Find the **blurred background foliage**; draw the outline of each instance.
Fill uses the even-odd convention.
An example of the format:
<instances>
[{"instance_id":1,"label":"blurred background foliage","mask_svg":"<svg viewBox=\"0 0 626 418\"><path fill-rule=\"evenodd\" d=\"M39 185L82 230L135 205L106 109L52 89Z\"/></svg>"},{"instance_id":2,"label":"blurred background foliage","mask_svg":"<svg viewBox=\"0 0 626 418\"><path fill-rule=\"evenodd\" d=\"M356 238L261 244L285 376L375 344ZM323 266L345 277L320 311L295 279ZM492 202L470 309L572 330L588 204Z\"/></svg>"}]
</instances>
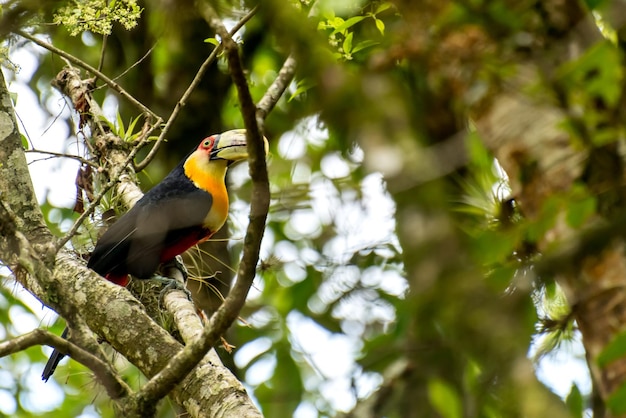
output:
<instances>
[{"instance_id":1,"label":"blurred background foliage","mask_svg":"<svg viewBox=\"0 0 626 418\"><path fill-rule=\"evenodd\" d=\"M531 267L538 242L564 212L569 224L576 229L598 211L594 196L583 186L548 199L537 221L524 221L507 185L507 178L470 123L466 110L488 99L515 70L509 58L524 47L524 37L541 30L533 2L485 1L398 2L357 0L266 1L238 35L252 95L260 100L290 52L298 59L297 76L266 121L266 134L272 147L269 162L272 202L258 276L239 323L229 333L227 341L237 347L233 354L218 350L225 363L243 380L267 417L324 417L328 416L419 417L582 416L589 404L590 384L584 369L578 385L567 380L568 394L551 387L561 398L537 380L528 354L537 363L561 349L573 358L581 353L577 333L561 291L548 276L536 281ZM5 17L23 7L27 18L14 23L102 70L157 114L167 117L213 47L211 32L190 1L42 2L13 0L2 5ZM0 361L0 413L9 416L115 416L105 395L84 368L74 362L65 362L45 387L38 381L48 349L34 348ZM221 58L209 70L184 107L157 158L140 177L144 190L159 180L205 135L244 125L226 66ZM66 63L17 36L9 36L5 44L15 67L30 55L32 76L25 80L17 71L10 88L26 82L45 121L66 134L61 138L29 134L29 116L17 111L31 147L85 155L75 120L49 82ZM191 255L192 276L215 276L207 295L227 290L240 252L247 219L249 188L245 164L230 172L231 216L227 232ZM622 76L616 51L608 41L562 71L563 88L573 101L586 101L585 93L598 93L613 103L611 83ZM7 277L0 288L0 334L4 340L41 325L60 334L63 323L31 300ZM46 184L40 197L47 222L59 235L71 225L74 187L72 176L61 184ZM117 125L137 118L136 110L103 87L95 94ZM213 2L230 27L254 6L253 2ZM576 91L589 63L600 63L602 77ZM129 383L138 386L143 379L136 369L118 359ZM86 21L100 22L106 14L113 17L110 28L84 27ZM164 400L160 416L176 416L176 408ZM31 157L34 177L43 175L36 157ZM67 207L48 197L61 190ZM602 115L584 114L591 124ZM79 5L91 10L81 18ZM203 307L209 311L215 305L205 300Z\"/></svg>"}]
</instances>

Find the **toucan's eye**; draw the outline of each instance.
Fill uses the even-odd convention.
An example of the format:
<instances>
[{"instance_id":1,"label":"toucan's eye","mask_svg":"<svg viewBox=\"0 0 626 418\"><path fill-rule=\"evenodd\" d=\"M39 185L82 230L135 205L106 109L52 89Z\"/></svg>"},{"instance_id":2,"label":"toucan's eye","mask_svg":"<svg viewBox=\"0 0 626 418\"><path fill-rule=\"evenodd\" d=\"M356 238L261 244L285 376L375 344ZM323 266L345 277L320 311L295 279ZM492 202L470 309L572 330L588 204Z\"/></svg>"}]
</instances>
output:
<instances>
[{"instance_id":1,"label":"toucan's eye","mask_svg":"<svg viewBox=\"0 0 626 418\"><path fill-rule=\"evenodd\" d=\"M211 137L206 139L205 140L202 145L204 148L208 149L212 148L214 141L215 140Z\"/></svg>"}]
</instances>

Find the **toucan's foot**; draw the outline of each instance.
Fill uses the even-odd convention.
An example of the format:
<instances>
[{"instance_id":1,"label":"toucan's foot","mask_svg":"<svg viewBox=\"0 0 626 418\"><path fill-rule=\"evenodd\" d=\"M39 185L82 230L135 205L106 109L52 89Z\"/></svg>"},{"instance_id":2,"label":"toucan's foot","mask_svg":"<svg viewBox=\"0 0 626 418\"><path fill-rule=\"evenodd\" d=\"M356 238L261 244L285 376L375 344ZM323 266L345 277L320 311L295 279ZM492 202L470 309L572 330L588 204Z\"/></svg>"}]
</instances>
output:
<instances>
[{"instance_id":1,"label":"toucan's foot","mask_svg":"<svg viewBox=\"0 0 626 418\"><path fill-rule=\"evenodd\" d=\"M162 304L162 301L166 293L171 290L180 290L186 293L189 300L192 300L192 296L188 289L187 290L185 285L188 277L188 272L180 256L176 256L176 257L162 264L160 270L161 274L156 274L152 276L152 280L157 280L165 284L165 286L161 291L159 295L159 303Z\"/></svg>"},{"instance_id":2,"label":"toucan's foot","mask_svg":"<svg viewBox=\"0 0 626 418\"><path fill-rule=\"evenodd\" d=\"M186 288L185 283L183 283L178 280L156 274L152 278L152 280L156 280L161 282L165 284L165 287L160 291L159 298L160 303L164 299L165 294L171 290L180 290L184 292L187 296L190 301L192 300L192 296L190 291Z\"/></svg>"}]
</instances>

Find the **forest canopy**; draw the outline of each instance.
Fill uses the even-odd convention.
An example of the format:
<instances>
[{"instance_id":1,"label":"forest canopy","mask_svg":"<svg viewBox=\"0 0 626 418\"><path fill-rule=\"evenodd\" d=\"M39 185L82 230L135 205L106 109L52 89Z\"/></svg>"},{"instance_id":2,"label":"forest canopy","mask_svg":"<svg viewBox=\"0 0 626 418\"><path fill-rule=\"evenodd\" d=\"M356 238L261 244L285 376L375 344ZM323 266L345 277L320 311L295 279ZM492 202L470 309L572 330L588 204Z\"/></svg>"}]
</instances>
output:
<instances>
[{"instance_id":1,"label":"forest canopy","mask_svg":"<svg viewBox=\"0 0 626 418\"><path fill-rule=\"evenodd\" d=\"M622 0L464 1L271 0L266 2L93 0L73 1L8 0L0 5L2 79L0 90L0 414L22 417L45 415L63 416L472 417L617 417L626 415L626 257L624 246L626 202L624 144L626 4ZM211 239L184 253L184 268L165 263L160 274L187 284L192 301L182 289L164 289L162 281L134 280L124 289L86 267L102 234L207 137L245 127L248 162L228 166L229 221ZM39 377L52 347L70 355L46 384ZM182 221L189 210L169 211L168 218ZM67 324L71 330L69 340L58 337Z\"/></svg>"}]
</instances>

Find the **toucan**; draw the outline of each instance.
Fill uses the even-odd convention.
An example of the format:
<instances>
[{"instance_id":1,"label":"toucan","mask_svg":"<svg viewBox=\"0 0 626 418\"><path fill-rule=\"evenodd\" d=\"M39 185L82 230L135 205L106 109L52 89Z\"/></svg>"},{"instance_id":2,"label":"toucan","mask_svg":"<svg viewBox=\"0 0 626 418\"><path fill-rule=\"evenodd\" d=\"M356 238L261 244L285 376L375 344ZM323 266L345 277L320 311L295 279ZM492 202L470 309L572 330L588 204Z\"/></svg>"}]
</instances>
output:
<instances>
[{"instance_id":1,"label":"toucan","mask_svg":"<svg viewBox=\"0 0 626 418\"><path fill-rule=\"evenodd\" d=\"M229 202L225 181L226 171L231 165L248 157L245 129L237 129L207 137L172 170L163 180L151 189L126 213L107 230L98 241L88 261L87 266L111 282L124 286L128 285L130 275L138 279L150 279L161 264L171 260L191 247L208 239L224 225L228 214ZM47 381L64 355L55 349L44 368L42 379ZM268 142L264 137L264 146L267 154ZM67 327L62 336L67 335Z\"/></svg>"}]
</instances>

